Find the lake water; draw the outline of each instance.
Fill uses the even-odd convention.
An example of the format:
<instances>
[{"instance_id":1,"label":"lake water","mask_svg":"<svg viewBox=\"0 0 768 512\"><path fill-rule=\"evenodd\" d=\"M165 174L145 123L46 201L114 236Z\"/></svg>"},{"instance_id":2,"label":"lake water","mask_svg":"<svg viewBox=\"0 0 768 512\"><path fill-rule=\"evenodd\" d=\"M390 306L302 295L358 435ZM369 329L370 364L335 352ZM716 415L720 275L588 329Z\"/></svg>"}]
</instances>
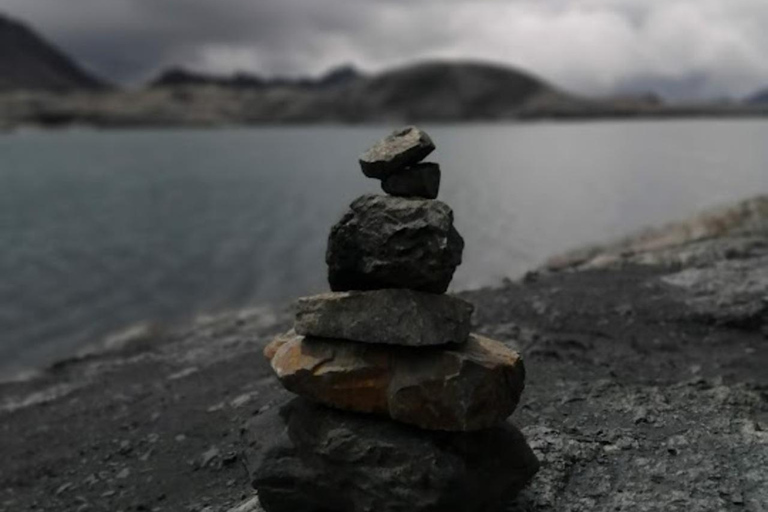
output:
<instances>
[{"instance_id":1,"label":"lake water","mask_svg":"<svg viewBox=\"0 0 768 512\"><path fill-rule=\"evenodd\" d=\"M23 132L0 137L0 369L48 362L106 334L145 320L175 321L200 313L288 299L326 289L324 255L327 231L357 195L378 190L377 182L363 178L355 157L389 127L291 127L203 131ZM552 254L588 243L612 239L644 226L666 222L717 204L768 191L768 121L670 121L660 122L550 123L426 127L439 147L431 158L443 167L442 199L453 207L458 229L466 239L465 262L454 277L454 290L497 284L505 276L516 277Z\"/></svg>"}]
</instances>

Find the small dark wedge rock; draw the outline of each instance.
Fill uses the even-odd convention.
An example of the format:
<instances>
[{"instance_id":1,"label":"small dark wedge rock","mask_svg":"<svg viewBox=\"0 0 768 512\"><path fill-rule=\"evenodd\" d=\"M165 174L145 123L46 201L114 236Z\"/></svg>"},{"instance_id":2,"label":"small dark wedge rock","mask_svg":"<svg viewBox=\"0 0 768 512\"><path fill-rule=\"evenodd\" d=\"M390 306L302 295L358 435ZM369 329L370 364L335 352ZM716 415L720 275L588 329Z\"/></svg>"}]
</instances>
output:
<instances>
[{"instance_id":1,"label":"small dark wedge rock","mask_svg":"<svg viewBox=\"0 0 768 512\"><path fill-rule=\"evenodd\" d=\"M525 367L519 354L499 342L474 334L462 345L445 347L398 347L366 344L335 339L303 337L292 331L276 338L263 352L285 388L299 395L335 408L387 416L393 420L430 430L457 431L473 431L498 426L514 412L525 386Z\"/></svg>"},{"instance_id":2,"label":"small dark wedge rock","mask_svg":"<svg viewBox=\"0 0 768 512\"><path fill-rule=\"evenodd\" d=\"M251 419L243 428L244 455L252 483L266 512L494 512L506 509L517 494L538 470L539 462L520 431L509 423L490 429L469 433L430 432L369 416L330 409L298 398L285 405L271 409Z\"/></svg>"},{"instance_id":3,"label":"small dark wedge rock","mask_svg":"<svg viewBox=\"0 0 768 512\"><path fill-rule=\"evenodd\" d=\"M368 178L385 179L391 174L418 163L428 156L435 149L435 145L426 133L415 127L407 127L396 131L379 141L362 155L359 160L363 172Z\"/></svg>"},{"instance_id":4,"label":"small dark wedge rock","mask_svg":"<svg viewBox=\"0 0 768 512\"><path fill-rule=\"evenodd\" d=\"M349 340L366 343L414 346L427 346L464 343L469 335L474 305L456 297L420 292L404 289L387 289L362 292L343 292L329 293L302 298L297 303L296 332L302 335Z\"/></svg>"},{"instance_id":5,"label":"small dark wedge rock","mask_svg":"<svg viewBox=\"0 0 768 512\"><path fill-rule=\"evenodd\" d=\"M435 163L420 163L391 175L382 181L382 187L383 191L390 195L406 197L420 197L428 199L433 199L437 198L439 191L441 177L441 173L439 165Z\"/></svg>"},{"instance_id":6,"label":"small dark wedge rock","mask_svg":"<svg viewBox=\"0 0 768 512\"><path fill-rule=\"evenodd\" d=\"M434 293L444 293L447 289L457 266L461 263L464 241L453 225L453 213L450 207L438 200L417 199L378 195L364 195L353 202L349 210L331 230L326 257L329 270L329 283L333 291L366 290L393 288L405 288Z\"/></svg>"}]
</instances>

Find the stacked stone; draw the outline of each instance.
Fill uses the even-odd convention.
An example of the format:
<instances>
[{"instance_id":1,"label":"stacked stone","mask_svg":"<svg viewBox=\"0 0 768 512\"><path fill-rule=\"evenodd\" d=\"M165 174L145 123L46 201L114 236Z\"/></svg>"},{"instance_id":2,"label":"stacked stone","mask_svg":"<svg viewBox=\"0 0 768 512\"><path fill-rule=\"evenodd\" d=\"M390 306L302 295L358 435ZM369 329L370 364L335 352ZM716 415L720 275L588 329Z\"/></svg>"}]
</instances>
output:
<instances>
[{"instance_id":1,"label":"stacked stone","mask_svg":"<svg viewBox=\"0 0 768 512\"><path fill-rule=\"evenodd\" d=\"M453 211L438 199L441 173L438 164L421 162L436 148L427 134L411 126L395 132L373 146L359 159L364 175L380 180L386 195L363 195L331 230L326 258L332 292L299 299L294 330L277 338L264 351L283 386L300 397L273 414L259 416L249 428L252 481L267 512L459 511L468 512L501 509L535 473L539 464L519 431L506 420L516 408L524 387L525 371L521 357L501 343L470 332L473 305L445 293L460 262L465 242L453 226Z\"/></svg>"}]
</instances>

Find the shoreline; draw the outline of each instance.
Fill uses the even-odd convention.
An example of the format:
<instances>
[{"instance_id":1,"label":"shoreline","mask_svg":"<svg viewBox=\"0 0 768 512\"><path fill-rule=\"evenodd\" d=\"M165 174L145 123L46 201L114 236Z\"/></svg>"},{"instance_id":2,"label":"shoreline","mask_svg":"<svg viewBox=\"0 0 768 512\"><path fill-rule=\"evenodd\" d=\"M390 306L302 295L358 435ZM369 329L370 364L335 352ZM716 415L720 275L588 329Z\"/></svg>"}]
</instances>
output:
<instances>
[{"instance_id":1,"label":"shoreline","mask_svg":"<svg viewBox=\"0 0 768 512\"><path fill-rule=\"evenodd\" d=\"M123 132L152 130L161 131L203 131L290 128L300 129L307 128L352 128L356 127L377 128L388 127L412 122L408 120L382 121L374 121L354 123L339 121L315 121L249 123L171 124L145 124L107 125L76 123L59 125L23 124L0 127L0 135L13 135L21 133L52 133L72 131L105 132ZM653 116L655 115L588 117L554 117L518 118L456 121L425 120L422 123L428 126L455 127L518 125L556 124L560 125L581 124L615 123L628 122L634 123L651 122L689 122L693 121L712 122L726 121L739 122L762 122L768 120L768 111L758 114Z\"/></svg>"},{"instance_id":2,"label":"shoreline","mask_svg":"<svg viewBox=\"0 0 768 512\"><path fill-rule=\"evenodd\" d=\"M0 133L26 128L57 129L72 127L89 127L99 129L155 128L160 129L314 125L319 126L344 126L408 124L449 124L515 122L520 123L543 122L585 122L651 120L768 119L768 106L737 103L718 104L704 103L674 104L657 104L633 100L584 98L543 91L517 104L476 114L471 111L444 109L421 112L417 103L405 109L389 111L379 107L363 110L346 105L346 96L326 97L321 93L289 88L268 91L231 89L213 86L177 86L150 89L106 91L93 93L83 92L55 93L36 91L0 92Z\"/></svg>"},{"instance_id":3,"label":"shoreline","mask_svg":"<svg viewBox=\"0 0 768 512\"><path fill-rule=\"evenodd\" d=\"M233 129L311 127L377 127L419 123L427 125L448 126L456 126L517 124L526 125L542 123L575 124L587 124L616 122L691 121L768 121L768 108L743 108L728 112L708 111L696 111L690 112L685 109L681 112L674 109L663 112L639 112L611 114L598 113L573 115L565 113L559 113L500 118L453 120L429 119L374 119L362 121L326 120L298 120L250 122L227 120L205 121L182 121L158 122L147 119L125 121L120 119L94 122L81 120L78 113L70 119L62 122L18 121L6 121L6 125L0 125L0 135L12 135L16 133L29 131L53 132L70 130L109 131L153 130L169 131L182 129L195 131Z\"/></svg>"},{"instance_id":4,"label":"shoreline","mask_svg":"<svg viewBox=\"0 0 768 512\"><path fill-rule=\"evenodd\" d=\"M451 292L457 294L469 294L489 289L499 289L517 281L536 279L540 275L570 271L579 271L620 267L628 263L643 265L663 264L667 266L684 266L692 262L676 261L664 252L678 247L711 239L715 240L735 233L765 230L768 234L768 195L760 195L732 204L723 204L703 211L685 220L673 221L658 227L650 226L613 241L589 244L548 257L538 265L514 279L507 277L502 278L494 285ZM246 315L253 311L266 312L276 315L291 308L291 301L279 301L236 308L209 311L171 321L143 320L108 333L98 339L87 342L68 354L54 357L37 365L23 365L16 368L0 369L0 385L16 382L23 382L41 375L56 367L146 344L150 340L189 326L225 318ZM712 260L723 256L717 254L710 254Z\"/></svg>"}]
</instances>

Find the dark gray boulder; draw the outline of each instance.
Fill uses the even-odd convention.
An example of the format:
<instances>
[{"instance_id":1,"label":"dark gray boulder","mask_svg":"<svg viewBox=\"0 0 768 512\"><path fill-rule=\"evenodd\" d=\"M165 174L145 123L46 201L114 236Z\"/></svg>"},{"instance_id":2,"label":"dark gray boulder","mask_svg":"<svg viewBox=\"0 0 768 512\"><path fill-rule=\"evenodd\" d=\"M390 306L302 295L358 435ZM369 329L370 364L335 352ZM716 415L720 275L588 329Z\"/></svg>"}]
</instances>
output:
<instances>
[{"instance_id":1,"label":"dark gray boulder","mask_svg":"<svg viewBox=\"0 0 768 512\"><path fill-rule=\"evenodd\" d=\"M395 131L375 144L362 155L359 160L363 172L368 178L384 179L391 174L420 162L435 149L434 143L426 133L416 127L410 126Z\"/></svg>"},{"instance_id":2,"label":"dark gray boulder","mask_svg":"<svg viewBox=\"0 0 768 512\"><path fill-rule=\"evenodd\" d=\"M457 266L461 263L464 241L453 225L453 213L450 207L440 201L365 194L353 202L349 210L331 230L326 257L329 270L329 283L333 291L366 290L389 288L405 288L434 293L444 293L447 289Z\"/></svg>"},{"instance_id":3,"label":"dark gray boulder","mask_svg":"<svg viewBox=\"0 0 768 512\"><path fill-rule=\"evenodd\" d=\"M518 429L508 423L500 427L469 433L430 432L365 415L334 410L298 398L278 409L274 408L250 420L243 430L244 450L252 484L258 491L262 505L267 512L489 512L502 510L538 470L538 461Z\"/></svg>"},{"instance_id":4,"label":"dark gray boulder","mask_svg":"<svg viewBox=\"0 0 768 512\"><path fill-rule=\"evenodd\" d=\"M387 289L381 290L328 293L298 299L295 328L297 333L308 336L335 338L368 343L413 346L429 346L453 343L457 344L466 342L471 326L471 317L475 306L455 296L432 294L403 289Z\"/></svg>"},{"instance_id":5,"label":"dark gray boulder","mask_svg":"<svg viewBox=\"0 0 768 512\"><path fill-rule=\"evenodd\" d=\"M399 172L394 173L382 181L382 189L389 195L405 197L420 197L428 199L433 199L437 198L439 192L441 177L441 173L439 165L435 163L421 163L405 169Z\"/></svg>"}]
</instances>

